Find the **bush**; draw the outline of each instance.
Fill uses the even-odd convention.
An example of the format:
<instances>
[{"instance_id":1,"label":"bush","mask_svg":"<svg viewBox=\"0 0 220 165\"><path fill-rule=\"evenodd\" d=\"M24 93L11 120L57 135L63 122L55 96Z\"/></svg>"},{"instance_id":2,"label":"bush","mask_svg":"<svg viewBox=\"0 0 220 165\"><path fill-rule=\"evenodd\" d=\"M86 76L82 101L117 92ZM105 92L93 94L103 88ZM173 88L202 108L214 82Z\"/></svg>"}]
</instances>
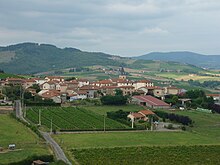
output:
<instances>
[{"instance_id":1,"label":"bush","mask_svg":"<svg viewBox=\"0 0 220 165\"><path fill-rule=\"evenodd\" d=\"M145 123L147 121L141 120L137 121L140 123Z\"/></svg>"},{"instance_id":2,"label":"bush","mask_svg":"<svg viewBox=\"0 0 220 165\"><path fill-rule=\"evenodd\" d=\"M184 126L183 126L180 128L184 131L186 131L186 127Z\"/></svg>"},{"instance_id":3,"label":"bush","mask_svg":"<svg viewBox=\"0 0 220 165\"><path fill-rule=\"evenodd\" d=\"M18 161L20 162L10 163L10 165L28 165L33 164L31 163L35 160L41 160L47 162L53 162L54 160L53 155L46 155L38 156L35 155L27 157L25 160Z\"/></svg>"},{"instance_id":4,"label":"bush","mask_svg":"<svg viewBox=\"0 0 220 165\"><path fill-rule=\"evenodd\" d=\"M106 96L102 96L100 100L101 100L102 104L107 105L125 105L127 103L128 97L126 96L117 95L115 96L108 95Z\"/></svg>"},{"instance_id":5,"label":"bush","mask_svg":"<svg viewBox=\"0 0 220 165\"><path fill-rule=\"evenodd\" d=\"M164 119L162 120L169 119L171 121L176 121L174 122L182 123L184 125L190 125L194 122L187 116L185 116L172 113L169 113L161 111L155 111L156 115L162 118Z\"/></svg>"},{"instance_id":6,"label":"bush","mask_svg":"<svg viewBox=\"0 0 220 165\"><path fill-rule=\"evenodd\" d=\"M170 129L174 129L173 125L171 124L167 124L169 125L165 128Z\"/></svg>"}]
</instances>

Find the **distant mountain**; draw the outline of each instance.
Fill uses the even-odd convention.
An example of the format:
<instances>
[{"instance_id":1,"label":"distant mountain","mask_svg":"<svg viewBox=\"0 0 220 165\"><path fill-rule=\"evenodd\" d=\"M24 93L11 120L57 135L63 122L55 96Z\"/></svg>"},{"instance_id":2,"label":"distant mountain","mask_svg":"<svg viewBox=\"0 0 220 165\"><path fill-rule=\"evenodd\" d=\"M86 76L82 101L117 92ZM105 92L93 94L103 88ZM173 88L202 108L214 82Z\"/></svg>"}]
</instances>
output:
<instances>
[{"instance_id":1,"label":"distant mountain","mask_svg":"<svg viewBox=\"0 0 220 165\"><path fill-rule=\"evenodd\" d=\"M165 53L161 52L154 52L144 55L136 57L133 58L137 59L152 60L169 61L173 61L183 63L191 64L199 67L213 69L220 69L220 55L204 55L191 52L184 51L180 52L166 52Z\"/></svg>"},{"instance_id":2,"label":"distant mountain","mask_svg":"<svg viewBox=\"0 0 220 165\"><path fill-rule=\"evenodd\" d=\"M2 70L6 73L21 74L32 74L44 72L54 73L54 71L58 71L62 69L71 68L78 68L96 65L107 66L114 66L118 67L123 66L128 68L139 69L146 69L150 71L172 70L177 71L179 70L185 72L198 72L202 69L191 65L181 63L189 63L194 62L195 65L200 66L196 63L208 62L208 60L201 60L201 55L196 54L188 52L182 52L170 53L171 55L164 53L152 53L148 55L137 57L136 61L135 59L106 54L99 52L87 52L74 48L64 48L62 49L50 44L26 43L22 43L20 44L12 45L4 47L0 47L0 70ZM164 61L141 60L137 59L149 59L147 58L155 60L162 60ZM169 62L171 61L180 61L178 62ZM213 62L217 65L214 59Z\"/></svg>"},{"instance_id":3,"label":"distant mountain","mask_svg":"<svg viewBox=\"0 0 220 165\"><path fill-rule=\"evenodd\" d=\"M88 52L82 51L78 49L72 48L66 48L62 49L57 47L53 45L46 44L30 43L22 43L20 44L12 45L4 47L0 47L0 69L1 69L8 73L23 74L30 74L42 72L59 69L79 67L89 66L96 65L101 65L105 66L106 65L119 66L124 64L119 60L124 58L117 56L110 55L98 52Z\"/></svg>"}]
</instances>

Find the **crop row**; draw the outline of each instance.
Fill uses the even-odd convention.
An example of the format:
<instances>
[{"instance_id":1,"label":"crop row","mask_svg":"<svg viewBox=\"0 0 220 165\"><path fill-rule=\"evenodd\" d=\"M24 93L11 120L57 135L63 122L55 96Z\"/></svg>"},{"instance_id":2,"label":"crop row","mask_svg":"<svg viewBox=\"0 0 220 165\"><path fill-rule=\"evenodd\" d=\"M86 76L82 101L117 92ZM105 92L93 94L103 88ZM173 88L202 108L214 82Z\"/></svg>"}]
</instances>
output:
<instances>
[{"instance_id":1,"label":"crop row","mask_svg":"<svg viewBox=\"0 0 220 165\"><path fill-rule=\"evenodd\" d=\"M46 127L50 128L51 122L50 122L52 119L53 123L53 128L60 129L71 129L75 130L80 129L100 129L104 127L104 116L100 115L88 110L86 110L82 108L66 108L56 107L44 108L34 107L27 110L27 118L32 122L36 124L38 124L39 120L39 112L41 109L41 124L46 126ZM126 126L122 124L111 119L105 117L105 124L106 128L126 128Z\"/></svg>"},{"instance_id":2,"label":"crop row","mask_svg":"<svg viewBox=\"0 0 220 165\"><path fill-rule=\"evenodd\" d=\"M141 164L155 164L160 165L193 164L219 164L220 160L219 154L220 150L220 146L168 146L166 147L126 147L106 148L102 148L80 149L72 149L71 151L75 159L81 164L99 164L101 165L112 164L116 165L121 164L134 164L132 165Z\"/></svg>"}]
</instances>

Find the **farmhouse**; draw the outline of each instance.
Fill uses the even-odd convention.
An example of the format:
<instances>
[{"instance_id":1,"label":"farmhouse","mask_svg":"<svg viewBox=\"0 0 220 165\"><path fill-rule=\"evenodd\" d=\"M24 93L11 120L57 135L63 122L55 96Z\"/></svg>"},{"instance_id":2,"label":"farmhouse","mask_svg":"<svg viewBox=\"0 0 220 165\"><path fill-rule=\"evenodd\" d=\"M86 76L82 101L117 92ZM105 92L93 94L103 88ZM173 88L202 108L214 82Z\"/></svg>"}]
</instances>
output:
<instances>
[{"instance_id":1,"label":"farmhouse","mask_svg":"<svg viewBox=\"0 0 220 165\"><path fill-rule=\"evenodd\" d=\"M132 98L132 102L145 106L152 108L162 108L166 109L170 108L170 105L161 100L158 99L152 96L148 95L144 96L133 96Z\"/></svg>"},{"instance_id":2,"label":"farmhouse","mask_svg":"<svg viewBox=\"0 0 220 165\"><path fill-rule=\"evenodd\" d=\"M143 114L139 113L131 112L127 117L134 121L137 121L142 120L146 121L145 116Z\"/></svg>"},{"instance_id":3,"label":"farmhouse","mask_svg":"<svg viewBox=\"0 0 220 165\"><path fill-rule=\"evenodd\" d=\"M155 113L149 110L142 110L137 113L131 112L127 117L134 121L142 120L147 121L149 120L149 116L151 115L155 115Z\"/></svg>"}]
</instances>

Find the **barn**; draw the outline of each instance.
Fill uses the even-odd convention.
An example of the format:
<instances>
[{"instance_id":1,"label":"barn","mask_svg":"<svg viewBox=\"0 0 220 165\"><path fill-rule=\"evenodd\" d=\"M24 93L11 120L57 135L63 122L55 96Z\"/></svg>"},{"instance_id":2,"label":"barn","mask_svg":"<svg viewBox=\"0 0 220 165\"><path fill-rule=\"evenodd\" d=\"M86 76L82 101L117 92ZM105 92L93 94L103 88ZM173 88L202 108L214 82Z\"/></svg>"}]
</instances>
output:
<instances>
[{"instance_id":1,"label":"barn","mask_svg":"<svg viewBox=\"0 0 220 165\"><path fill-rule=\"evenodd\" d=\"M170 105L161 100L158 99L152 96L148 95L144 96L133 96L132 98L132 102L139 104L143 106L146 106L152 108L158 108L169 109L170 107Z\"/></svg>"}]
</instances>

